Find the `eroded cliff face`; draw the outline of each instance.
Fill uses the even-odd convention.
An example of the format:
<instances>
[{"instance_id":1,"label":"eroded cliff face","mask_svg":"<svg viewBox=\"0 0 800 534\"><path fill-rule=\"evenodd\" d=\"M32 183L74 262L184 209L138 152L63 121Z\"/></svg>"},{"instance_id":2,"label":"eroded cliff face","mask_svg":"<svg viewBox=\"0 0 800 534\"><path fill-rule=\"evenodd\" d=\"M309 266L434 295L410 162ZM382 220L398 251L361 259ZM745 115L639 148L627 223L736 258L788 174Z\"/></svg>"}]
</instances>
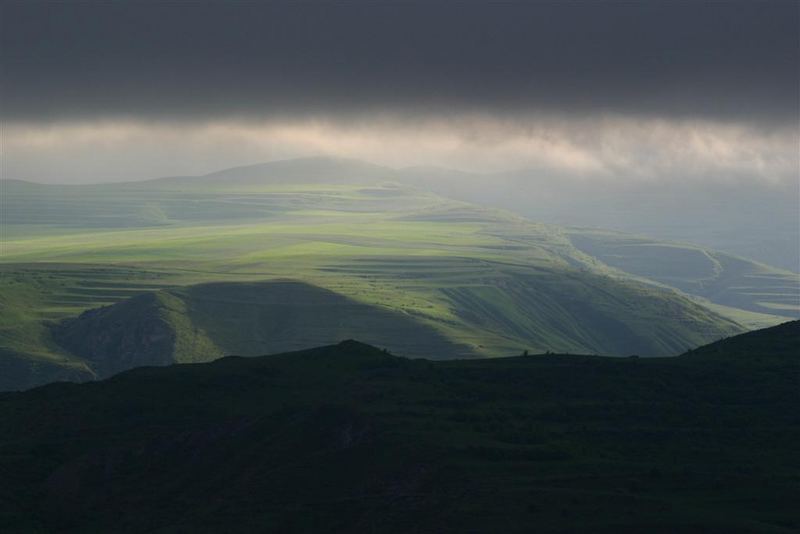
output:
<instances>
[{"instance_id":1,"label":"eroded cliff face","mask_svg":"<svg viewBox=\"0 0 800 534\"><path fill-rule=\"evenodd\" d=\"M167 365L175 362L175 347L176 333L167 320L163 295L149 293L137 296L115 305L89 310L75 318L66 320L54 326L52 332L54 340L69 352L86 360L101 378L135 367L153 365Z\"/></svg>"}]
</instances>

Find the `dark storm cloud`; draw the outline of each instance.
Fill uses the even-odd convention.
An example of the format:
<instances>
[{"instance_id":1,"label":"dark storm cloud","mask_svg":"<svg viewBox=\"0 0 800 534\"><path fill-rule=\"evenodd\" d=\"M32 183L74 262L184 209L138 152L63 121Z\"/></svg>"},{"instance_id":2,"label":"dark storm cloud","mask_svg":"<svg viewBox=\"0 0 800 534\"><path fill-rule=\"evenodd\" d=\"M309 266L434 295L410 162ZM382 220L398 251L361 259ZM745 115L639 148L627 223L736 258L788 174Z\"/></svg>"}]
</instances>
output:
<instances>
[{"instance_id":1,"label":"dark storm cloud","mask_svg":"<svg viewBox=\"0 0 800 534\"><path fill-rule=\"evenodd\" d=\"M382 111L413 114L475 112L499 113L546 112L558 114L609 113L725 119L788 124L798 121L798 4L794 2L671 2L605 3L595 2L409 3L343 3L335 4L132 2L31 3L6 1L2 5L2 115L14 121L33 121L127 116L150 119L289 116L307 114L347 115Z\"/></svg>"}]
</instances>

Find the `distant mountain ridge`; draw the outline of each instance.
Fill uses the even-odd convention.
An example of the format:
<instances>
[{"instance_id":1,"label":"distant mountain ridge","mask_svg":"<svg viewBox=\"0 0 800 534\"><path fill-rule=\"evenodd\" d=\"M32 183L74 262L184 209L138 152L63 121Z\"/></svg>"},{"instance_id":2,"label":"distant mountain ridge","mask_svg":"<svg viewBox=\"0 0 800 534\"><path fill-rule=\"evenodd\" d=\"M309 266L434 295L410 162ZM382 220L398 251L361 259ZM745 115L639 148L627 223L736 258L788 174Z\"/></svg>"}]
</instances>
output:
<instances>
[{"instance_id":1,"label":"distant mountain ridge","mask_svg":"<svg viewBox=\"0 0 800 534\"><path fill-rule=\"evenodd\" d=\"M225 169L198 176L157 178L144 182L152 185L165 186L202 184L206 186L218 186L280 184L377 184L385 181L396 180L400 176L396 170L360 160L348 158L324 157L308 157L292 159L279 160Z\"/></svg>"}]
</instances>

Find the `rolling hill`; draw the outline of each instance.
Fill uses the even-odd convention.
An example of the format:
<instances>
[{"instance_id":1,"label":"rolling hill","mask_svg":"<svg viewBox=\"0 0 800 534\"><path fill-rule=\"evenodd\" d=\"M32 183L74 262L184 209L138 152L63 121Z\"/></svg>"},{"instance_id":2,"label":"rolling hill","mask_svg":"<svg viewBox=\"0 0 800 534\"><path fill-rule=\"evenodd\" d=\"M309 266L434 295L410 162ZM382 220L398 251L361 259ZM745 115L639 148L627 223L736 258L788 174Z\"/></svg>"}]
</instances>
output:
<instances>
[{"instance_id":1,"label":"rolling hill","mask_svg":"<svg viewBox=\"0 0 800 534\"><path fill-rule=\"evenodd\" d=\"M438 354L444 357L467 357L473 354L470 348L456 344L433 328L395 311L354 301L334 292L300 282L278 281L257 283L210 283L145 293L110 306L88 310L76 318L68 319L54 326L53 339L71 353L89 362L98 375L104 377L139 366L209 361L231 354L250 356L300 349L305 344L329 344L358 335L376 345L381 343L378 335L386 336L386 343L403 354L419 357L425 354Z\"/></svg>"},{"instance_id":2,"label":"rolling hill","mask_svg":"<svg viewBox=\"0 0 800 534\"><path fill-rule=\"evenodd\" d=\"M551 170L534 169L486 174L431 167L413 167L399 170L399 181L455 199L511 210L523 216L553 225L601 229L646 236L655 241L692 244L738 257L751 258L797 274L800 270L800 191L797 179L767 185L758 181L739 179L703 182L682 181L680 177L658 184L648 180L583 180Z\"/></svg>"},{"instance_id":3,"label":"rolling hill","mask_svg":"<svg viewBox=\"0 0 800 534\"><path fill-rule=\"evenodd\" d=\"M318 324L352 311L351 302L367 307L370 316L401 315L414 335L382 329L388 322L372 324L375 330L352 324L342 331L329 323L314 343L332 343L346 336L382 342L393 354L423 356L422 339L444 357L513 355L523 351L659 355L673 354L744 330L739 322L669 289L639 280L577 249L562 228L534 223L509 213L448 199L390 180L396 172L361 162L312 158L239 168L202 177L182 177L123 184L53 186L12 181L2 183L2 256L0 286L0 349L8 370L0 387L17 388L75 376L104 376L119 363L101 363L96 350L77 346L68 335L53 339L63 320L82 336L130 338L124 331L141 323L127 320L107 331L102 316L128 316L143 300L127 304L125 299L151 293L149 312L170 317L168 337L183 341L185 332L206 331L209 335L195 336L206 349L194 351L193 359L232 353L253 354L291 349L308 344L300 324ZM307 290L278 300L264 296L264 305L253 305L236 284L267 284L279 280L292 281L319 295L337 296L343 308L329 314L327 305L293 315L294 324L281 315L287 303L308 298ZM256 314L218 332L200 317L227 317L237 302L239 311ZM200 295L199 286L228 292L224 311ZM181 350L168 349L156 358L161 362L182 361ZM88 310L118 304L114 310L77 317ZM165 313L167 300L183 311ZM275 320L286 326L278 336ZM243 338L233 343L232 332Z\"/></svg>"},{"instance_id":4,"label":"rolling hill","mask_svg":"<svg viewBox=\"0 0 800 534\"><path fill-rule=\"evenodd\" d=\"M647 237L599 230L570 228L567 232L571 241L577 248L607 264L631 274L660 283L703 298L715 304L756 313L782 316L788 318L800 318L800 276L792 272L775 268L750 260L688 244L653 240Z\"/></svg>"},{"instance_id":5,"label":"rolling hill","mask_svg":"<svg viewBox=\"0 0 800 534\"><path fill-rule=\"evenodd\" d=\"M21 393L0 393L0 510L0 530L7 532L49 531L184 532L320 531L331 532L620 532L789 533L800 527L796 506L800 493L800 461L795 448L800 435L800 391L797 387L800 320L772 329L736 337L678 358L612 358L560 355L441 361L402 359L354 340L316 349L264 357L227 357L210 363L139 368L90 384L53 384Z\"/></svg>"},{"instance_id":6,"label":"rolling hill","mask_svg":"<svg viewBox=\"0 0 800 534\"><path fill-rule=\"evenodd\" d=\"M52 339L59 347L86 364L100 378L138 366L208 361L230 354L248 356L298 349L306 343L331 343L356 336L406 357L467 358L481 355L475 346L446 335L446 325L384 307L357 302L330 290L297 281L275 280L263 282L240 282L208 283L144 293L106 307L92 309L50 326ZM612 355L635 351L648 355L662 351L662 346L675 352L691 346L691 328L672 336L657 325L657 315L671 311L680 315L688 309L688 303L672 302L667 294L661 302L655 293L647 299L651 309L640 308L640 317L616 317L619 302L635 301L642 296L600 278L526 280L522 275L510 278L500 287L460 287L444 283L439 292L457 304L461 328L481 332L486 336L516 335L520 346L542 347L565 346L588 352L597 347ZM594 292L590 302L570 302L564 292Z\"/></svg>"}]
</instances>

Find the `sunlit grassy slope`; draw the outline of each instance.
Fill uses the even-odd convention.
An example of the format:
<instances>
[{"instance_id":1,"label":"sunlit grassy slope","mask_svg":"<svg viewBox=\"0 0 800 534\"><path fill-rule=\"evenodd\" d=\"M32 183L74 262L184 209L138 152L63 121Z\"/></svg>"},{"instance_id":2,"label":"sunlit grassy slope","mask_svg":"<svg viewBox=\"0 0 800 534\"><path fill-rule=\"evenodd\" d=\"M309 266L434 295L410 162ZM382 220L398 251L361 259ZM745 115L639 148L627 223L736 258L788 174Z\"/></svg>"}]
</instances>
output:
<instances>
[{"instance_id":1,"label":"sunlit grassy slope","mask_svg":"<svg viewBox=\"0 0 800 534\"><path fill-rule=\"evenodd\" d=\"M796 454L800 431L800 391L797 387L800 321L736 337L677 358L609 358L573 355L549 355L476 360L437 361L401 359L355 341L287 354L250 358L231 357L205 364L141 368L93 384L54 384L21 393L0 393L0 472L7 483L0 486L0 532L279 532L672 533L792 533L800 529L800 455Z\"/></svg>"},{"instance_id":2,"label":"sunlit grassy slope","mask_svg":"<svg viewBox=\"0 0 800 534\"><path fill-rule=\"evenodd\" d=\"M434 332L452 348L436 352L444 357L510 355L524 350L657 355L672 354L741 330L736 323L669 290L635 281L575 248L560 228L533 223L508 213L453 201L390 181L391 172L367 164L314 159L237 169L199 178L172 178L141 183L82 186L50 186L11 181L2 182L2 209L0 345L6 362L35 362L59 379L62 366L90 374L98 367L54 342L47 321L56 321L142 293L168 289L185 304L170 324L175 340L185 339L185 332L214 326L200 326L201 316L226 316L206 301L193 302L193 292L175 293L175 289L208 282L245 283L290 279L334 294L351 302L401 316L418 328L414 337ZM408 333L392 334L352 324L349 337L382 340L382 345L399 354L415 355ZM267 323L296 297L286 293L281 299L269 297L273 309L263 316ZM290 327L301 339L303 323L322 319L309 310ZM223 354L242 345L210 342ZM246 336L250 318L241 321L243 330L223 337ZM234 294L243 294L234 284L226 286ZM273 331L263 323L259 335ZM273 345L254 345L255 353ZM233 309L238 298L226 297Z\"/></svg>"}]
</instances>

